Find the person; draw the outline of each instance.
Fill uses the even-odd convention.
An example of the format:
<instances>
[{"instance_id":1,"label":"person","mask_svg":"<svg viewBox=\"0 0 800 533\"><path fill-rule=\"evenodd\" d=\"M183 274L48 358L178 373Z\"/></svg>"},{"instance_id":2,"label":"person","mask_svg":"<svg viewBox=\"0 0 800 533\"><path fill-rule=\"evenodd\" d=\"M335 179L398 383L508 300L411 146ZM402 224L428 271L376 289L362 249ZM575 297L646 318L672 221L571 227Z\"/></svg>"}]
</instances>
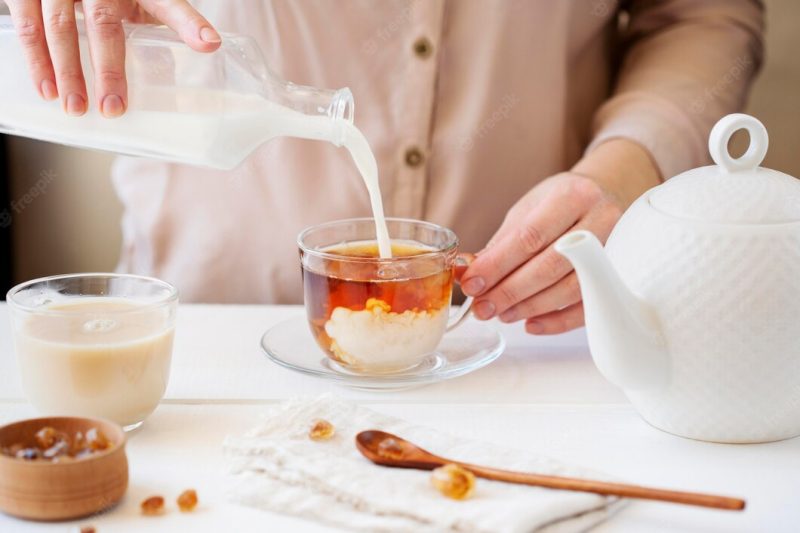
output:
<instances>
[{"instance_id":1,"label":"person","mask_svg":"<svg viewBox=\"0 0 800 533\"><path fill-rule=\"evenodd\" d=\"M59 98L67 114L80 115L93 105L109 118L124 114L127 103L122 20L165 23L199 54L217 49L223 31L254 35L273 69L287 80L320 87L351 87L356 98L356 120L375 150L387 212L393 216L425 219L453 228L462 240L462 250L482 250L462 278L464 292L476 296L475 313L481 320L497 316L505 322L523 321L530 334L560 333L583 324L579 285L569 263L553 251L553 241L573 228L589 229L605 242L622 212L644 191L675 174L707 162L706 140L712 124L723 115L741 108L762 58L763 6L755 0L636 0L492 1L416 0L321 2L309 0L197 0L84 0L82 4L94 71L94 101L89 102L80 69L74 0L6 0L25 48L34 84L45 99ZM345 151L326 144L285 138L267 143L235 171L225 172L145 159L119 158L112 175L124 208L121 270L156 276L178 285L185 301L299 303L301 290L294 238L303 227L324 221L371 214L365 189Z\"/></svg>"}]
</instances>

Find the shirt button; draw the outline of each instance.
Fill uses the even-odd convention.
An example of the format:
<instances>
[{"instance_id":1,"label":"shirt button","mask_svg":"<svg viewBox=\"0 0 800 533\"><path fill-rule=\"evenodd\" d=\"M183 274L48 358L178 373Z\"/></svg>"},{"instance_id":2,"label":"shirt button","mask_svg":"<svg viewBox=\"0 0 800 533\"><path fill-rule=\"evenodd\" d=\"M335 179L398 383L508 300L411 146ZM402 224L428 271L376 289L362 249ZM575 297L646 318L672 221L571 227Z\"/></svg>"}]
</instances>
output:
<instances>
[{"instance_id":1,"label":"shirt button","mask_svg":"<svg viewBox=\"0 0 800 533\"><path fill-rule=\"evenodd\" d=\"M418 167L423 164L425 158L423 154L419 148L415 147L411 147L406 151L405 156L405 162L409 167L414 168Z\"/></svg>"},{"instance_id":2,"label":"shirt button","mask_svg":"<svg viewBox=\"0 0 800 533\"><path fill-rule=\"evenodd\" d=\"M416 56L421 59L425 59L429 57L433 51L433 45L429 39L425 37L421 37L413 43L413 50Z\"/></svg>"}]
</instances>

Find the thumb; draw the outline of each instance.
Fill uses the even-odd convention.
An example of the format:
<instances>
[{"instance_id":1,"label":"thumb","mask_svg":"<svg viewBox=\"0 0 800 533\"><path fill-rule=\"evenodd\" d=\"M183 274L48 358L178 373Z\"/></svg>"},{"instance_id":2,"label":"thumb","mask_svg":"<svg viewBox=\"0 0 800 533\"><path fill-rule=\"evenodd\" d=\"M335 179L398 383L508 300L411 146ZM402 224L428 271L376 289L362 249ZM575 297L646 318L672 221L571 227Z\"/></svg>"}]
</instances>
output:
<instances>
[{"instance_id":1,"label":"thumb","mask_svg":"<svg viewBox=\"0 0 800 533\"><path fill-rule=\"evenodd\" d=\"M220 46L221 37L207 20L185 0L139 0L141 7L161 22L177 32L183 41L196 51L209 52L216 50Z\"/></svg>"}]
</instances>

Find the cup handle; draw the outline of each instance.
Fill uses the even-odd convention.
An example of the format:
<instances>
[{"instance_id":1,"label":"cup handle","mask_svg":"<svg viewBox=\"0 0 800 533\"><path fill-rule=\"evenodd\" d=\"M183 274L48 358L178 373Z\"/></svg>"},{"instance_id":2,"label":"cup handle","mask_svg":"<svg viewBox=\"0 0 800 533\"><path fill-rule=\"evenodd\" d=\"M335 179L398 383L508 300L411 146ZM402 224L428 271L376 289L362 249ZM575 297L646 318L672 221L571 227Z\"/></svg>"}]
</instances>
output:
<instances>
[{"instance_id":1,"label":"cup handle","mask_svg":"<svg viewBox=\"0 0 800 533\"><path fill-rule=\"evenodd\" d=\"M445 331L447 332L451 331L459 326L467 319L471 312L474 299L473 297L467 297L459 308L450 318ZM472 254L459 254L455 260L455 264L456 268L466 268L471 264L475 256Z\"/></svg>"}]
</instances>

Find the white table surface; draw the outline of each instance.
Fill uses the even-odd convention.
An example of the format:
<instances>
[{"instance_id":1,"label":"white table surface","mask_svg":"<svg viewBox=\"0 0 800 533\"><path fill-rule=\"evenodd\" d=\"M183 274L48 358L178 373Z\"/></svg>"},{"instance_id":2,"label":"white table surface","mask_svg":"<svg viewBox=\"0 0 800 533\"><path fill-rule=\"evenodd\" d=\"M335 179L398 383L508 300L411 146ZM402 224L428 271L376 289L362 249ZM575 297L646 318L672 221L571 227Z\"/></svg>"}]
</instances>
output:
<instances>
[{"instance_id":1,"label":"white table surface","mask_svg":"<svg viewBox=\"0 0 800 533\"><path fill-rule=\"evenodd\" d=\"M287 531L320 532L337 530L311 522L227 503L222 492L225 479L221 442L227 434L239 434L255 425L265 405L298 395L314 395L330 392L368 405L374 409L468 437L491 441L602 470L635 483L745 497L749 505L742 514L650 502L633 502L595 531L800 531L800 439L760 445L726 445L698 442L672 436L650 427L638 417L621 392L606 382L593 367L582 331L549 338L526 336L520 326L496 324L508 341L507 351L489 367L455 380L403 392L371 393L350 390L273 365L261 354L258 342L263 331L282 319L302 314L301 307L183 305L180 310L170 384L163 404L129 440L130 488L122 503L107 514L71 523L49 524L27 522L0 515L0 532L76 531L76 525L91 523L101 532L156 531ZM24 400L12 347L6 306L0 303L0 424L37 414ZM148 495L163 494L171 501L185 487L197 489L202 504L195 513L186 515L174 511L156 519L139 516L138 503Z\"/></svg>"}]
</instances>

